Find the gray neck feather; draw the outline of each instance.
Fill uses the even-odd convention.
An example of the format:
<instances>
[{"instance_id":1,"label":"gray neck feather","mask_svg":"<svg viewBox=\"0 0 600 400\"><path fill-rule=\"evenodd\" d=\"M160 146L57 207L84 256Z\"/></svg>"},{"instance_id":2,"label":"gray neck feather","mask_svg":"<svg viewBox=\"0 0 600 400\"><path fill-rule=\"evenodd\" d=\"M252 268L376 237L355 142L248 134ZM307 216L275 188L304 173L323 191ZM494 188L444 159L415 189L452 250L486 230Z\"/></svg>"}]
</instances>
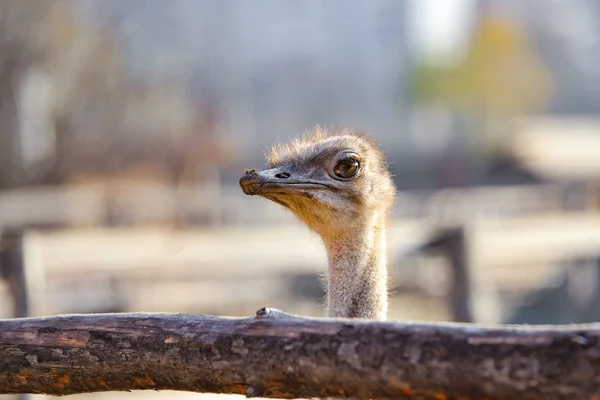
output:
<instances>
[{"instance_id":1,"label":"gray neck feather","mask_svg":"<svg viewBox=\"0 0 600 400\"><path fill-rule=\"evenodd\" d=\"M346 238L340 237L325 242L327 250L329 263L329 270L327 282L327 317L358 318L385 320L387 312L387 279L385 225L385 216L381 215L374 218L363 229L352 230L351 237Z\"/></svg>"}]
</instances>

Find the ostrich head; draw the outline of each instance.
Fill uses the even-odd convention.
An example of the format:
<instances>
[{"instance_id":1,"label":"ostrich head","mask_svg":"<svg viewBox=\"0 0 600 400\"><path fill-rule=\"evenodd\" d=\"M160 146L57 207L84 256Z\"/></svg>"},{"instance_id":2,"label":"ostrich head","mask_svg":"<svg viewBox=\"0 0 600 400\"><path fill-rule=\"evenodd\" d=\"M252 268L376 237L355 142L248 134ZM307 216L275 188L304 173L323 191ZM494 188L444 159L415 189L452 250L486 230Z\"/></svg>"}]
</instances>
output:
<instances>
[{"instance_id":1,"label":"ostrich head","mask_svg":"<svg viewBox=\"0 0 600 400\"><path fill-rule=\"evenodd\" d=\"M268 169L258 172L254 170L247 171L240 179L240 185L245 194L262 196L289 209L311 229L317 233L326 241L346 237L354 231L372 225L372 221L385 216L394 201L395 188L382 153L373 141L368 139L365 134L345 130L330 132L317 128L312 132L288 144L274 146L268 157Z\"/></svg>"}]
</instances>

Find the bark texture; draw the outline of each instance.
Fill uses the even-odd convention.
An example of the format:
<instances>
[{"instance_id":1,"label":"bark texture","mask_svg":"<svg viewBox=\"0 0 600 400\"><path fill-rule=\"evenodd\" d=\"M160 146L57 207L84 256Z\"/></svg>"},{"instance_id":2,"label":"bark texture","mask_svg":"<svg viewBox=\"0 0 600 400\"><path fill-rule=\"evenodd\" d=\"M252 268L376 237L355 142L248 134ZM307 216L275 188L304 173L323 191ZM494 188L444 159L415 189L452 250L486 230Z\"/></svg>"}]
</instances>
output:
<instances>
[{"instance_id":1,"label":"bark texture","mask_svg":"<svg viewBox=\"0 0 600 400\"><path fill-rule=\"evenodd\" d=\"M292 398L327 397L425 399L600 399L600 324L564 327L513 327L485 328L469 324L423 324L301 318L270 309L261 309L253 318L234 318L173 314L148 314L144 313L80 315L0 320L0 393L37 393L64 395L87 392L146 389L245 394L250 397Z\"/></svg>"}]
</instances>

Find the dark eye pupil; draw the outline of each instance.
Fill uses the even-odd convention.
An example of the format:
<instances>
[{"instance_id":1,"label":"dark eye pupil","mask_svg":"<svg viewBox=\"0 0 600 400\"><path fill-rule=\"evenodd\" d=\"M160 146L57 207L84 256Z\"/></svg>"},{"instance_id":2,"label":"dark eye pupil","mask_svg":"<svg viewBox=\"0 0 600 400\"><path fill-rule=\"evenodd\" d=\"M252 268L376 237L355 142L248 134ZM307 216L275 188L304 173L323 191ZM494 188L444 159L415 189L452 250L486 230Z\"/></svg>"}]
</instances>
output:
<instances>
[{"instance_id":1,"label":"dark eye pupil","mask_svg":"<svg viewBox=\"0 0 600 400\"><path fill-rule=\"evenodd\" d=\"M349 178L355 175L358 171L360 165L358 161L354 159L345 159L338 162L334 170L335 175L342 178Z\"/></svg>"}]
</instances>

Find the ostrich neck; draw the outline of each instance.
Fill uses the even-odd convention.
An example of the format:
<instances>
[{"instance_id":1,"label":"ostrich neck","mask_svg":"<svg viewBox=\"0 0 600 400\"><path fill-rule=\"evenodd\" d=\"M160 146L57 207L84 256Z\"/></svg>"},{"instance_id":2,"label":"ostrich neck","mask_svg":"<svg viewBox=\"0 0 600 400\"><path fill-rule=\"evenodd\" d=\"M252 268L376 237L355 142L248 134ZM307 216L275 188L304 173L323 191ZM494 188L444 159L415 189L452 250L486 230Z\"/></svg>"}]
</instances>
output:
<instances>
[{"instance_id":1,"label":"ostrich neck","mask_svg":"<svg viewBox=\"0 0 600 400\"><path fill-rule=\"evenodd\" d=\"M325 242L329 263L329 271L327 283L327 317L361 318L385 320L387 312L387 279L385 229L385 218L382 214L370 221L360 230L351 230L347 238L338 236L334 239ZM356 236L359 231L360 237Z\"/></svg>"}]
</instances>

